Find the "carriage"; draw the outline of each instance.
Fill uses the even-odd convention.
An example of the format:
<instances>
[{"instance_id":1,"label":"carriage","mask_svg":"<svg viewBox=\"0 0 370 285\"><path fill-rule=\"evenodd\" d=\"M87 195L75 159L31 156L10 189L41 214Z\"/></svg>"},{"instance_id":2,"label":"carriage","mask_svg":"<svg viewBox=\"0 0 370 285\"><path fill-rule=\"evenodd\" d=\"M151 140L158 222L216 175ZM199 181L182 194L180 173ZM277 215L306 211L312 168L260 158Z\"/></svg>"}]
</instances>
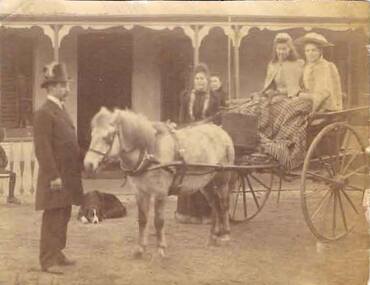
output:
<instances>
[{"instance_id":1,"label":"carriage","mask_svg":"<svg viewBox=\"0 0 370 285\"><path fill-rule=\"evenodd\" d=\"M231 167L238 175L237 187L233 189L230 204L230 218L235 222L249 221L260 213L272 192L276 193L277 202L279 202L284 183L296 182L292 189L286 189L286 191L297 189L297 183L300 178L300 200L303 213L307 225L316 238L322 241L335 241L347 235L359 221L358 217L362 214L362 202L368 181L368 165L365 142L363 135L349 123L356 115L367 114L369 107L365 106L335 112L317 113L310 118L307 133L307 152L301 169L288 170L274 161L265 161L258 164L258 153L256 163L242 159L250 153L250 145L257 143L242 136L243 123L242 118L227 114L225 120L226 130L232 137L234 141L238 159L235 166Z\"/></svg>"}]
</instances>

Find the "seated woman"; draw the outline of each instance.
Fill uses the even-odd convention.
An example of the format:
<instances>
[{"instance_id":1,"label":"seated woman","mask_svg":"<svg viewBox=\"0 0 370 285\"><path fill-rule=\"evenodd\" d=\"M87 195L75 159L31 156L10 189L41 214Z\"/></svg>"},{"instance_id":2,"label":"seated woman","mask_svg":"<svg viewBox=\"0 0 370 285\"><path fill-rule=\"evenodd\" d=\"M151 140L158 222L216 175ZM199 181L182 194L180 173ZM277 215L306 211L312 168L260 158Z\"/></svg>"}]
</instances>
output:
<instances>
[{"instance_id":1,"label":"seated woman","mask_svg":"<svg viewBox=\"0 0 370 285\"><path fill-rule=\"evenodd\" d=\"M298 45L303 45L306 62L304 66L303 79L303 91L300 93L300 97L306 97L313 101L313 111L338 111L343 109L341 83L339 73L334 63L328 61L323 58L323 49L334 45L330 43L322 35L315 33L308 33L304 36L298 39L294 42Z\"/></svg>"},{"instance_id":2,"label":"seated woman","mask_svg":"<svg viewBox=\"0 0 370 285\"><path fill-rule=\"evenodd\" d=\"M181 97L180 117L179 120L180 124L185 123L189 123L203 120L212 116L217 113L223 100L218 96L210 91L210 75L208 67L202 63L194 68L192 79L192 84L191 88L183 93ZM191 195L183 196L179 195L177 203L176 218L179 222L188 223L204 223L208 221L211 213L211 209L202 193L199 191Z\"/></svg>"},{"instance_id":3,"label":"seated woman","mask_svg":"<svg viewBox=\"0 0 370 285\"><path fill-rule=\"evenodd\" d=\"M294 46L293 41L289 34L285 33L280 33L276 35L273 44L273 53L272 58L268 65L266 78L263 90L258 93L257 100L258 104L251 104L248 106L241 105L237 111L241 113L252 114L258 116L258 125L260 140L260 144L262 151L268 154L278 161L283 166L288 169L295 168L302 162L306 148L306 140L305 131L307 124L307 116L310 112L312 107L311 101L304 97L298 97L300 90L300 82L302 77L304 62L298 58L298 54Z\"/></svg>"},{"instance_id":4,"label":"seated woman","mask_svg":"<svg viewBox=\"0 0 370 285\"><path fill-rule=\"evenodd\" d=\"M190 89L186 90L181 94L180 99L180 103L181 101L179 120L180 124L189 123L202 120L210 117L217 113L220 107L224 101L220 96L211 90L210 85L210 73L208 67L204 63L200 63L194 68L191 85L192 84Z\"/></svg>"},{"instance_id":5,"label":"seated woman","mask_svg":"<svg viewBox=\"0 0 370 285\"><path fill-rule=\"evenodd\" d=\"M226 107L226 103L227 95L223 88L223 84L221 78L221 76L217 73L212 73L210 77L210 93L212 98L211 99L212 105L210 105L210 114L214 115L221 109L219 108L224 108ZM218 114L218 115L214 117L213 122L218 125L221 125L221 114Z\"/></svg>"}]
</instances>

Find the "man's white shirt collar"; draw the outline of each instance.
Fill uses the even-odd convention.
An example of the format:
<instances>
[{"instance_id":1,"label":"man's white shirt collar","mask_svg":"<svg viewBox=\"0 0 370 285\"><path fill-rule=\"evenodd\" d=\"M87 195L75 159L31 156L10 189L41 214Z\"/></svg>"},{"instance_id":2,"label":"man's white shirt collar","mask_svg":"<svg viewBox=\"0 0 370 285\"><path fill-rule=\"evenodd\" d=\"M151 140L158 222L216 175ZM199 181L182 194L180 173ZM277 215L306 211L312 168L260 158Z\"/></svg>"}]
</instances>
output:
<instances>
[{"instance_id":1,"label":"man's white shirt collar","mask_svg":"<svg viewBox=\"0 0 370 285\"><path fill-rule=\"evenodd\" d=\"M47 95L47 99L58 105L59 108L63 110L63 103L57 98L51 95Z\"/></svg>"}]
</instances>

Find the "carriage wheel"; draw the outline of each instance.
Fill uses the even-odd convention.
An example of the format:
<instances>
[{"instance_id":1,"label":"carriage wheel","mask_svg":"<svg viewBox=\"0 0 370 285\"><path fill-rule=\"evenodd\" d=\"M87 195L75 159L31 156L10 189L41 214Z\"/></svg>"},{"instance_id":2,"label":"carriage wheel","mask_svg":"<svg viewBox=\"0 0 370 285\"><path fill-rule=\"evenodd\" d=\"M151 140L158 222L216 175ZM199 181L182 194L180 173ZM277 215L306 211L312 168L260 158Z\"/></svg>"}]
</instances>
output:
<instances>
[{"instance_id":1,"label":"carriage wheel","mask_svg":"<svg viewBox=\"0 0 370 285\"><path fill-rule=\"evenodd\" d=\"M247 221L253 218L261 211L265 204L271 192L272 187L274 178L274 172L266 173L244 172L237 172L237 179L231 193L230 200L230 207L229 212L231 221L236 222L240 222Z\"/></svg>"},{"instance_id":2,"label":"carriage wheel","mask_svg":"<svg viewBox=\"0 0 370 285\"><path fill-rule=\"evenodd\" d=\"M304 163L301 180L301 200L304 216L307 224L313 234L321 241L332 241L340 239L350 232L358 221L358 217L362 214L362 201L364 192L367 187L368 167L367 157L364 145L356 131L350 126L344 123L334 123L322 129L313 141L308 150Z\"/></svg>"}]
</instances>

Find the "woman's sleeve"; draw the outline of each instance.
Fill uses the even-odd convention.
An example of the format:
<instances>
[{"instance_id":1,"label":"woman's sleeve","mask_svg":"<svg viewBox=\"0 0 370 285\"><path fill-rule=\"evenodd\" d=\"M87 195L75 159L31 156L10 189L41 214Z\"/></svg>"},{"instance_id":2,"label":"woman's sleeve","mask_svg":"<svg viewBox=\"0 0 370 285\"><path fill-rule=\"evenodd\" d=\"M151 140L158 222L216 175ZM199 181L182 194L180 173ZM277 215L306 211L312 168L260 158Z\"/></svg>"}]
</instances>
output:
<instances>
[{"instance_id":1,"label":"woman's sleeve","mask_svg":"<svg viewBox=\"0 0 370 285\"><path fill-rule=\"evenodd\" d=\"M267 67L266 75L265 78L264 83L264 87L262 91L263 92L269 89L270 89L273 78L274 69L272 64L270 62Z\"/></svg>"}]
</instances>

